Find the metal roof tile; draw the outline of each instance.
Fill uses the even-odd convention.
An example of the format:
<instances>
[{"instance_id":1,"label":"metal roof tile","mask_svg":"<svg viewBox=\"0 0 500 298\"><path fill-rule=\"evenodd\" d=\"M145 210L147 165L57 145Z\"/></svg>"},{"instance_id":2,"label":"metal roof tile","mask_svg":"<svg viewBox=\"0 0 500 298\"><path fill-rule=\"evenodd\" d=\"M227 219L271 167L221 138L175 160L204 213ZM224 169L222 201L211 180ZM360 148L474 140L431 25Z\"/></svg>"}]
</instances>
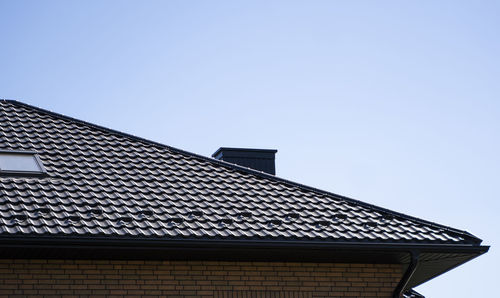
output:
<instances>
[{"instance_id":1,"label":"metal roof tile","mask_svg":"<svg viewBox=\"0 0 500 298\"><path fill-rule=\"evenodd\" d=\"M9 125L1 126L2 149L36 150L48 172L48 178L22 178L0 177L0 234L51 235L111 236L164 238L168 237L235 239L273 239L392 242L478 243L478 239L465 232L456 230L450 233L446 227L399 214L388 216L391 212L363 203L296 184L249 170L228 166L213 160L84 123L19 103L1 100L0 105L0 119ZM12 220L13 215L21 213L27 217L23 220ZM204 212L199 216L189 216L196 210ZM172 218L182 218L183 222L173 223ZM40 213L40 208L46 208L47 214ZM228 219L226 223L220 223L221 219ZM252 216L242 216L243 211ZM145 215L144 210L152 211Z\"/></svg>"}]
</instances>

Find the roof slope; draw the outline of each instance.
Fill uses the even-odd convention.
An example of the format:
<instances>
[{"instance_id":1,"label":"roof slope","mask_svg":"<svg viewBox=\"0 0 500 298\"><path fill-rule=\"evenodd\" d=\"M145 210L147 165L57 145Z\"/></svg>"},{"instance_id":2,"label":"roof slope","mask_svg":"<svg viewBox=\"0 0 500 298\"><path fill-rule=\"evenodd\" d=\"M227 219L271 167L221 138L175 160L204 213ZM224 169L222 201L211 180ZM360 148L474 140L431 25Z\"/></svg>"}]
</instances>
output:
<instances>
[{"instance_id":1,"label":"roof slope","mask_svg":"<svg viewBox=\"0 0 500 298\"><path fill-rule=\"evenodd\" d=\"M0 236L58 236L139 238L144 239L189 239L276 240L383 243L409 243L477 245L482 241L468 233L411 217L344 197L291 182L266 174L197 155L97 126L14 101L0 100L0 149L37 151L48 173L48 177L0 177Z\"/></svg>"}]
</instances>

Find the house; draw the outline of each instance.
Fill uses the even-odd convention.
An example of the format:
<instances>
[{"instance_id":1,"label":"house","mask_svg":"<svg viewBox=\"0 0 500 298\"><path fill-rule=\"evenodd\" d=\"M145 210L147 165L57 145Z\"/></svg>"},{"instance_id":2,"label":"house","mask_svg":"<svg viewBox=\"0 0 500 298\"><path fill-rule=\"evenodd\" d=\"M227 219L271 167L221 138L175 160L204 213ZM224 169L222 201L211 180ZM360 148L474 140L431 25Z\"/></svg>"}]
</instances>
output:
<instances>
[{"instance_id":1,"label":"house","mask_svg":"<svg viewBox=\"0 0 500 298\"><path fill-rule=\"evenodd\" d=\"M470 233L396 212L273 176L275 150L222 148L209 158L88 123L15 101L0 100L0 295L137 296L276 297L423 297L410 289L486 252L489 247L481 245L481 240Z\"/></svg>"}]
</instances>

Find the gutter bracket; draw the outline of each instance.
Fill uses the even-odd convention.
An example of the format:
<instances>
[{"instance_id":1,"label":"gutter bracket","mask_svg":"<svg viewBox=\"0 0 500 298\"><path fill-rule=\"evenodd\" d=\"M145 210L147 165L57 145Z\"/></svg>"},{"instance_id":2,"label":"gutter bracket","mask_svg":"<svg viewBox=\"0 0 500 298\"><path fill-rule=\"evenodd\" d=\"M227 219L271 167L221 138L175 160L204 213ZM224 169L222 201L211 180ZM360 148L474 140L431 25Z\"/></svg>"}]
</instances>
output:
<instances>
[{"instance_id":1,"label":"gutter bracket","mask_svg":"<svg viewBox=\"0 0 500 298\"><path fill-rule=\"evenodd\" d=\"M393 294L393 298L401 298L409 282L409 281L415 272L418 266L420 254L420 252L416 250L413 250L409 252L409 253L411 257L411 261L407 269L402 278L395 289Z\"/></svg>"}]
</instances>

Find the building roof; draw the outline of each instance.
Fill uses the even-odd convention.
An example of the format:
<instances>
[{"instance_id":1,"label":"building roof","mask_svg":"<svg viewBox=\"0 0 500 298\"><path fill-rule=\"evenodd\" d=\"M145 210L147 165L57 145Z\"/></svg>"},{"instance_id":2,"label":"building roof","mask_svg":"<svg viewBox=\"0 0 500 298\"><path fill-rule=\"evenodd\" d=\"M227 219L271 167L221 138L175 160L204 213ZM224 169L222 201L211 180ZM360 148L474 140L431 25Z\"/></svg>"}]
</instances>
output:
<instances>
[{"instance_id":1,"label":"building roof","mask_svg":"<svg viewBox=\"0 0 500 298\"><path fill-rule=\"evenodd\" d=\"M0 205L0 235L78 235L95 237L110 236L136 238L263 239L405 243L443 243L478 244L481 240L469 233L397 213L341 196L307 187L266 174L190 153L52 113L14 101L2 100L0 104L1 136L0 150L36 151L47 172L46 177L2 177L0 187L2 198Z\"/></svg>"},{"instance_id":2,"label":"building roof","mask_svg":"<svg viewBox=\"0 0 500 298\"><path fill-rule=\"evenodd\" d=\"M211 242L240 243L334 244L359 245L389 248L407 245L422 247L447 247L474 248L474 254L457 255L455 250L455 261L446 265L448 269L486 251L484 247L478 252L481 240L470 233L371 205L363 202L282 179L272 175L199 155L88 123L12 100L0 100L0 150L34 151L43 165L45 175L31 176L0 176L0 239L35 239L64 239L111 240L152 242L159 241L205 243ZM434 273L421 276L420 281L428 279L445 270L432 268ZM443 257L434 254L430 260Z\"/></svg>"}]
</instances>

